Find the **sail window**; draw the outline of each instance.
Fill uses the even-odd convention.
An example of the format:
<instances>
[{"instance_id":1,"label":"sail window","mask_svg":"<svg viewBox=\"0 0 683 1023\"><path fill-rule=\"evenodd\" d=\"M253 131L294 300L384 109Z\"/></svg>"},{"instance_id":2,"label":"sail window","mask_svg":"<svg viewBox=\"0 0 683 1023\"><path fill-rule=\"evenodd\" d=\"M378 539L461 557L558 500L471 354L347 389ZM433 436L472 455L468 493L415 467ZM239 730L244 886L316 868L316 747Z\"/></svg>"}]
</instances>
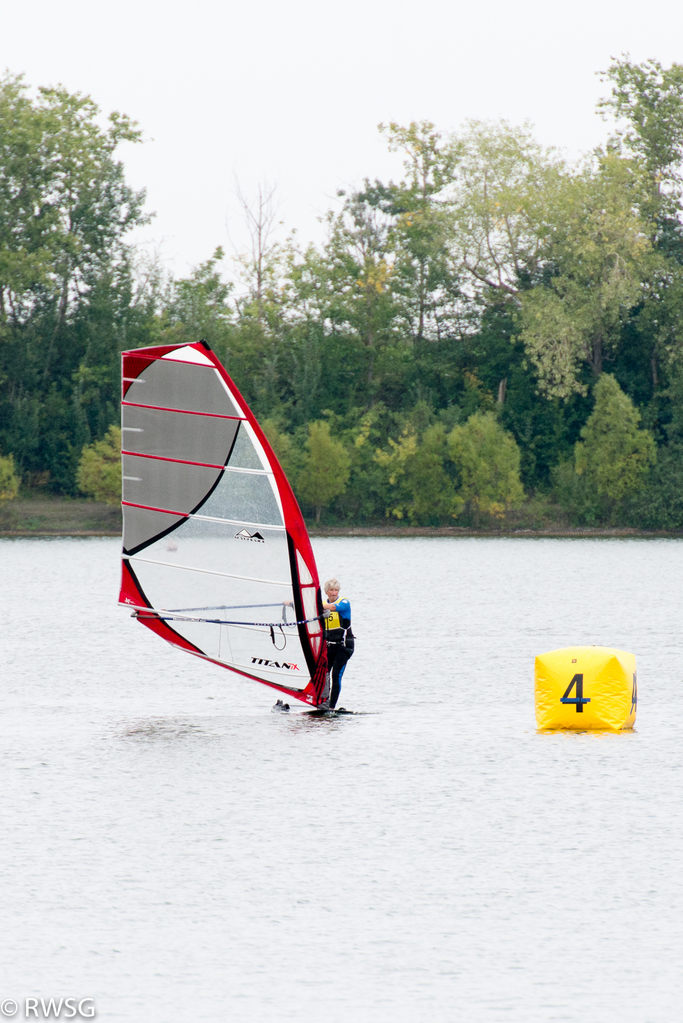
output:
<instances>
[{"instance_id":1,"label":"sail window","mask_svg":"<svg viewBox=\"0 0 683 1023\"><path fill-rule=\"evenodd\" d=\"M202 515L248 523L280 525L284 522L274 494L269 475L251 472L225 471L218 485L205 503L198 510Z\"/></svg>"},{"instance_id":2,"label":"sail window","mask_svg":"<svg viewBox=\"0 0 683 1023\"><path fill-rule=\"evenodd\" d=\"M254 470L263 469L264 467L251 439L248 434L246 425L243 421L240 426L230 458L228 465L232 468L235 467Z\"/></svg>"},{"instance_id":3,"label":"sail window","mask_svg":"<svg viewBox=\"0 0 683 1023\"><path fill-rule=\"evenodd\" d=\"M286 535L283 529L244 527L222 521L191 516L174 530L172 536L163 537L145 550L144 557L173 566L190 565L203 572L214 572L248 579L289 580L290 575Z\"/></svg>"}]
</instances>

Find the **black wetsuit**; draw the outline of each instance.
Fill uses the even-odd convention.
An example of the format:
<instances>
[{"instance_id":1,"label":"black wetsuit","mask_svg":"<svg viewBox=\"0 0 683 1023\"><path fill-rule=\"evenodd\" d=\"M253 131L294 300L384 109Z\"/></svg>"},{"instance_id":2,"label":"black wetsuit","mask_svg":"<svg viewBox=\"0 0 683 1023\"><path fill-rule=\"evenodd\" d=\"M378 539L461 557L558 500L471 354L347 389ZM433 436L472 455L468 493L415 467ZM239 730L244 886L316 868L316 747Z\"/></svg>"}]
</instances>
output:
<instances>
[{"instance_id":1,"label":"black wetsuit","mask_svg":"<svg viewBox=\"0 0 683 1023\"><path fill-rule=\"evenodd\" d=\"M351 629L351 611L349 601L344 599L335 602L336 611L331 613L330 618L324 620L328 657L328 669L331 675L331 689L329 699L329 705L331 709L335 708L340 694L342 677L347 663L354 652L355 646L355 638Z\"/></svg>"}]
</instances>

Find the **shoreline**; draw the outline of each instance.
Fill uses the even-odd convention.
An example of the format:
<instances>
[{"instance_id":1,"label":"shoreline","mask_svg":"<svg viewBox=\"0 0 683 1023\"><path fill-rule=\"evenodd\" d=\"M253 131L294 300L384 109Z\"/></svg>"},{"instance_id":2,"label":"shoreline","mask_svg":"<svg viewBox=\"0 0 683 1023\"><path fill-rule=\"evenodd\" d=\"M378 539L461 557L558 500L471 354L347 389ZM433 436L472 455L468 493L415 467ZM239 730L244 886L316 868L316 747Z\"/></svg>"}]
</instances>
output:
<instances>
[{"instance_id":1,"label":"shoreline","mask_svg":"<svg viewBox=\"0 0 683 1023\"><path fill-rule=\"evenodd\" d=\"M586 527L552 526L536 528L476 528L451 526L431 527L410 526L398 527L371 526L367 527L312 527L308 529L310 536L324 537L333 536L399 537L403 538L416 537L442 537L547 538L683 538L683 532L674 532L642 530L632 527Z\"/></svg>"},{"instance_id":2,"label":"shoreline","mask_svg":"<svg viewBox=\"0 0 683 1023\"><path fill-rule=\"evenodd\" d=\"M474 538L549 538L656 539L660 538L683 539L683 532L650 531L627 527L564 527L532 529L476 529L464 527L410 527L358 526L354 527L307 527L309 535L313 538L343 537L348 538L423 538L427 537ZM62 529L0 529L0 539L23 538L38 538L121 537L121 530L107 530L66 528Z\"/></svg>"},{"instance_id":3,"label":"shoreline","mask_svg":"<svg viewBox=\"0 0 683 1023\"><path fill-rule=\"evenodd\" d=\"M121 537L121 510L119 505L112 506L84 499L53 498L30 492L0 506L0 538L101 537ZM683 538L683 531L643 530L633 527L575 527L559 522L537 520L533 526L524 525L524 517L521 522L511 522L477 528L453 525L441 526L414 526L390 522L371 525L320 525L306 523L311 537L408 538L414 537L487 538Z\"/></svg>"}]
</instances>

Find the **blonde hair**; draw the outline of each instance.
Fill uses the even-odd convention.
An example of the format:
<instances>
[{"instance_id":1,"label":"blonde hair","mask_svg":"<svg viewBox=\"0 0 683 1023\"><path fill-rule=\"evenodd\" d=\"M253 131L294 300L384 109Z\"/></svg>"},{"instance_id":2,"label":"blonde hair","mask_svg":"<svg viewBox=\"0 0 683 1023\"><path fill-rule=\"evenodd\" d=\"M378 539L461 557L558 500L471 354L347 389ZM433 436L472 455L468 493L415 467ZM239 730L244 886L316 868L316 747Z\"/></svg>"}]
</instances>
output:
<instances>
[{"instance_id":1,"label":"blonde hair","mask_svg":"<svg viewBox=\"0 0 683 1023\"><path fill-rule=\"evenodd\" d=\"M332 589L340 590L340 585L338 580L334 577L325 582L323 589L326 594Z\"/></svg>"}]
</instances>

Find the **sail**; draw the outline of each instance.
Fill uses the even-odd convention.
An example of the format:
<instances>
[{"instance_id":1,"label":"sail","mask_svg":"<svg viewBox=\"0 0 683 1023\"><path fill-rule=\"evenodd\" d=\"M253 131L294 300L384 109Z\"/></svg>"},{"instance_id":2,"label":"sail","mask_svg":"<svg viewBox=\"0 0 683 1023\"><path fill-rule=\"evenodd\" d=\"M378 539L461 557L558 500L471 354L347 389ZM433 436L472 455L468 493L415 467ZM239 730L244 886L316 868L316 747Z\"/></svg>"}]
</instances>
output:
<instances>
[{"instance_id":1,"label":"sail","mask_svg":"<svg viewBox=\"0 0 683 1023\"><path fill-rule=\"evenodd\" d=\"M322 702L326 678L326 651L320 619L322 605L316 564L301 512L283 471L251 411L214 353L204 341L192 345L160 346L123 352L122 411L123 555L120 603L132 607L141 623L177 647L316 707Z\"/></svg>"}]
</instances>

